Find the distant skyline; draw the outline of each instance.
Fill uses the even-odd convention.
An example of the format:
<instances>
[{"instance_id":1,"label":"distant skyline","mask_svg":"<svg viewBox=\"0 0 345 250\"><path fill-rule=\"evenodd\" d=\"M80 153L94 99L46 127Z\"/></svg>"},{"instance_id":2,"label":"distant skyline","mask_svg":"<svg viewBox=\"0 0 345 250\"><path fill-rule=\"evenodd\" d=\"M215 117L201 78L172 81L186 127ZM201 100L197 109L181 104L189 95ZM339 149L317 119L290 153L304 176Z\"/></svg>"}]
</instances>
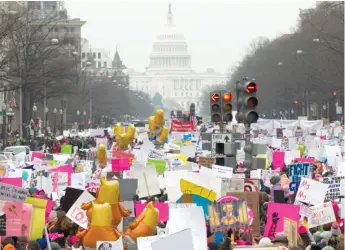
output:
<instances>
[{"instance_id":1,"label":"distant skyline","mask_svg":"<svg viewBox=\"0 0 345 250\"><path fill-rule=\"evenodd\" d=\"M128 0L124 1L116 0L66 0L65 5L71 18L80 18L87 22L82 29L82 37L88 39L92 47L106 49L113 58L117 46L124 64L129 68L133 68L137 71L143 71L148 65L153 43L165 24L169 2L171 3L176 26L179 31L185 35L189 51L192 57L192 68L201 73L208 68L214 68L217 72L227 73L228 69L240 61L246 53L250 42L259 37L265 37L272 39L294 31L299 17L299 8L303 9L315 7L315 1L303 0L278 0L266 1L254 0L192 1L165 1L161 0L151 1Z\"/></svg>"}]
</instances>

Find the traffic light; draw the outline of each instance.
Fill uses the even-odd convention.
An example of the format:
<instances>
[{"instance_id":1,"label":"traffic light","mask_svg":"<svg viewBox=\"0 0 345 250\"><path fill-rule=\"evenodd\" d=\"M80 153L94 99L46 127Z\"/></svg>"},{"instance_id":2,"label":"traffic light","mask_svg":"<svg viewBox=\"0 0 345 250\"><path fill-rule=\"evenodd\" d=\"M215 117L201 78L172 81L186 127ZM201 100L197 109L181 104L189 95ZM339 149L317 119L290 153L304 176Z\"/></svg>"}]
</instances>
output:
<instances>
[{"instance_id":1,"label":"traffic light","mask_svg":"<svg viewBox=\"0 0 345 250\"><path fill-rule=\"evenodd\" d=\"M196 115L197 123L198 126L202 124L203 122L203 117L197 116Z\"/></svg>"},{"instance_id":2,"label":"traffic light","mask_svg":"<svg viewBox=\"0 0 345 250\"><path fill-rule=\"evenodd\" d=\"M211 121L216 123L221 122L222 118L222 114L221 105L222 102L221 95L220 91L210 92L210 96L211 114Z\"/></svg>"},{"instance_id":3,"label":"traffic light","mask_svg":"<svg viewBox=\"0 0 345 250\"><path fill-rule=\"evenodd\" d=\"M223 98L222 102L223 110L223 121L226 122L231 122L233 118L232 113L232 94L230 92L227 92L223 93Z\"/></svg>"},{"instance_id":4,"label":"traffic light","mask_svg":"<svg viewBox=\"0 0 345 250\"><path fill-rule=\"evenodd\" d=\"M193 102L190 106L190 117L195 117L195 105Z\"/></svg>"},{"instance_id":5,"label":"traffic light","mask_svg":"<svg viewBox=\"0 0 345 250\"><path fill-rule=\"evenodd\" d=\"M258 104L258 100L256 97L257 88L257 84L253 81L249 81L246 77L243 80L236 83L237 103L237 119L238 123L245 123L247 124L256 123L259 117L258 112L257 114L256 108Z\"/></svg>"},{"instance_id":6,"label":"traffic light","mask_svg":"<svg viewBox=\"0 0 345 250\"><path fill-rule=\"evenodd\" d=\"M336 91L333 91L333 97L336 97L337 93Z\"/></svg>"},{"instance_id":7,"label":"traffic light","mask_svg":"<svg viewBox=\"0 0 345 250\"><path fill-rule=\"evenodd\" d=\"M182 120L182 111L181 110L177 110L177 118L180 120Z\"/></svg>"}]
</instances>

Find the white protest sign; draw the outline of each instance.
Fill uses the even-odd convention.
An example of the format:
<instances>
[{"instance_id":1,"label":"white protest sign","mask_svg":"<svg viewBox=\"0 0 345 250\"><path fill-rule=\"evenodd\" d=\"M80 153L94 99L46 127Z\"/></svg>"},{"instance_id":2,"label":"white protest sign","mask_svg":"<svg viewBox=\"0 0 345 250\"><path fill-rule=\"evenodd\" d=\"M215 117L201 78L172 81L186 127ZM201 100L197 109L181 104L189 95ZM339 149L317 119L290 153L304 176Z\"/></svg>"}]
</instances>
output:
<instances>
[{"instance_id":1,"label":"white protest sign","mask_svg":"<svg viewBox=\"0 0 345 250\"><path fill-rule=\"evenodd\" d=\"M315 206L310 208L311 212L310 216L308 218L308 228L312 228L318 226L334 222L336 221L333 208L331 202L328 202L323 204Z\"/></svg>"},{"instance_id":2,"label":"white protest sign","mask_svg":"<svg viewBox=\"0 0 345 250\"><path fill-rule=\"evenodd\" d=\"M185 229L191 229L192 237L189 236L188 241L193 240L193 244L188 246L187 248L182 246L174 249L190 249L207 250L207 237L205 227L205 218L204 213L202 207L196 206L196 207L173 209L169 209L169 234L177 233ZM158 249L167 249L166 247L164 248L155 248ZM183 238L185 242L186 239Z\"/></svg>"},{"instance_id":3,"label":"white protest sign","mask_svg":"<svg viewBox=\"0 0 345 250\"><path fill-rule=\"evenodd\" d=\"M6 201L23 202L24 202L26 198L29 194L29 191L26 189L13 186L8 184L0 183L0 200Z\"/></svg>"},{"instance_id":4,"label":"white protest sign","mask_svg":"<svg viewBox=\"0 0 345 250\"><path fill-rule=\"evenodd\" d=\"M180 208L188 208L198 206L194 203L169 203L169 209Z\"/></svg>"},{"instance_id":5,"label":"white protest sign","mask_svg":"<svg viewBox=\"0 0 345 250\"><path fill-rule=\"evenodd\" d=\"M162 151L151 149L149 155L148 153L148 158L155 159L164 160L165 158L165 153Z\"/></svg>"},{"instance_id":6,"label":"white protest sign","mask_svg":"<svg viewBox=\"0 0 345 250\"><path fill-rule=\"evenodd\" d=\"M151 246L152 250L163 250L161 249L168 250L184 249L193 250L197 248L195 247L194 246L193 241L192 232L190 228L177 232L172 234L166 235L167 236L151 243ZM202 249L207 249L206 246L207 246L205 243L205 247Z\"/></svg>"},{"instance_id":7,"label":"white protest sign","mask_svg":"<svg viewBox=\"0 0 345 250\"><path fill-rule=\"evenodd\" d=\"M85 190L82 194L75 202L69 210L66 215L70 219L81 227L85 229L87 229L88 223L88 219L85 211L81 209L81 205L84 203L90 202L94 200L95 199L91 194L86 191Z\"/></svg>"},{"instance_id":8,"label":"white protest sign","mask_svg":"<svg viewBox=\"0 0 345 250\"><path fill-rule=\"evenodd\" d=\"M86 184L86 173L84 172L80 172L82 173L72 173L71 176L71 187L80 188L84 189Z\"/></svg>"},{"instance_id":9,"label":"white protest sign","mask_svg":"<svg viewBox=\"0 0 345 250\"><path fill-rule=\"evenodd\" d=\"M55 172L50 176L52 176L53 184L53 191L56 192L62 191L65 190L68 185L68 173L66 172Z\"/></svg>"},{"instance_id":10,"label":"white protest sign","mask_svg":"<svg viewBox=\"0 0 345 250\"><path fill-rule=\"evenodd\" d=\"M345 176L339 176L337 177L324 177L322 182L326 184L329 184L328 190L326 196L325 201L329 201L333 200L338 199L340 195L343 195L343 193L341 189L341 182L344 182L345 178Z\"/></svg>"},{"instance_id":11,"label":"white protest sign","mask_svg":"<svg viewBox=\"0 0 345 250\"><path fill-rule=\"evenodd\" d=\"M138 250L151 250L151 243L160 239L166 236L165 234L160 234L160 235L145 237L141 237L137 238L137 244Z\"/></svg>"},{"instance_id":12,"label":"white protest sign","mask_svg":"<svg viewBox=\"0 0 345 250\"><path fill-rule=\"evenodd\" d=\"M233 168L229 167L227 167L216 165L212 165L212 174L218 178L231 179L233 175Z\"/></svg>"},{"instance_id":13,"label":"white protest sign","mask_svg":"<svg viewBox=\"0 0 345 250\"><path fill-rule=\"evenodd\" d=\"M99 250L123 250L123 241L121 236L117 241L97 241L97 245L96 249Z\"/></svg>"},{"instance_id":14,"label":"white protest sign","mask_svg":"<svg viewBox=\"0 0 345 250\"><path fill-rule=\"evenodd\" d=\"M97 149L100 144L106 145L105 146L107 149L108 139L107 138L95 138L96 140L96 147Z\"/></svg>"},{"instance_id":15,"label":"white protest sign","mask_svg":"<svg viewBox=\"0 0 345 250\"><path fill-rule=\"evenodd\" d=\"M328 190L328 184L326 184L306 178L302 177L296 196L296 200L299 201L310 204L315 205L323 204L326 194Z\"/></svg>"}]
</instances>

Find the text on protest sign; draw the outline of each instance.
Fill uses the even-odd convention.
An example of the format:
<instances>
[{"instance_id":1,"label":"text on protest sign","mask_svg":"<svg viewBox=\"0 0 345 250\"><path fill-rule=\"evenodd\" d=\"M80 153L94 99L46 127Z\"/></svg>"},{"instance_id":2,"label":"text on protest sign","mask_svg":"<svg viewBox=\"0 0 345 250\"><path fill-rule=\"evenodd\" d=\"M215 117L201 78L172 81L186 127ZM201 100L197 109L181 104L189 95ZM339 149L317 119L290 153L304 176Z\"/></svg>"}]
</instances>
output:
<instances>
[{"instance_id":1,"label":"text on protest sign","mask_svg":"<svg viewBox=\"0 0 345 250\"><path fill-rule=\"evenodd\" d=\"M329 201L334 200L338 198L342 195L341 192L341 182L345 180L345 176L340 176L338 177L324 177L323 179L323 183L328 184L329 184L328 190L325 199L325 201Z\"/></svg>"},{"instance_id":2,"label":"text on protest sign","mask_svg":"<svg viewBox=\"0 0 345 250\"><path fill-rule=\"evenodd\" d=\"M29 191L25 189L2 183L0 183L0 200L7 201L24 202L26 198L29 194Z\"/></svg>"},{"instance_id":3,"label":"text on protest sign","mask_svg":"<svg viewBox=\"0 0 345 250\"><path fill-rule=\"evenodd\" d=\"M323 204L315 206L314 206L310 208L311 212L308 218L308 228L310 228L326 224L331 223L336 221L333 208L331 202L328 202Z\"/></svg>"},{"instance_id":4,"label":"text on protest sign","mask_svg":"<svg viewBox=\"0 0 345 250\"><path fill-rule=\"evenodd\" d=\"M295 163L289 165L289 178L290 182L289 187L290 191L294 192L298 190L301 180L302 177L307 177L311 176L311 172L312 174L310 163Z\"/></svg>"},{"instance_id":5,"label":"text on protest sign","mask_svg":"<svg viewBox=\"0 0 345 250\"><path fill-rule=\"evenodd\" d=\"M309 204L316 205L323 204L328 188L328 184L323 184L323 183L306 178L302 178L299 188L296 195L296 200L299 201L306 203L311 203Z\"/></svg>"}]
</instances>

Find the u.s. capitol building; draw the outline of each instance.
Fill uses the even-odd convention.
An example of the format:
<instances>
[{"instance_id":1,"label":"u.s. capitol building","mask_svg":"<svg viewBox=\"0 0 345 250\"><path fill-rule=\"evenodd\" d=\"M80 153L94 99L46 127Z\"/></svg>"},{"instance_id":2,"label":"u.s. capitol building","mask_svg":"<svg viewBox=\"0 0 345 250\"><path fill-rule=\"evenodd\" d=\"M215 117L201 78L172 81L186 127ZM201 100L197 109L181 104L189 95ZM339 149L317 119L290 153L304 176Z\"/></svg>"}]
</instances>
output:
<instances>
[{"instance_id":1,"label":"u.s. capitol building","mask_svg":"<svg viewBox=\"0 0 345 250\"><path fill-rule=\"evenodd\" d=\"M202 89L208 86L218 84L225 84L227 79L227 75L215 72L212 68L207 69L206 72L200 73L195 72L192 68L191 61L191 56L188 52L188 45L183 34L178 31L174 23L174 17L171 10L171 4L169 4L169 10L167 16L167 21L162 32L158 34L156 40L153 45L153 50L150 56L150 62L145 72L136 72L130 69L128 71L130 78L130 88L134 90L140 90L148 93L152 97L157 93L161 94L163 98L163 103L173 109L172 100L179 104L184 110L188 110L191 103L195 102L197 112L201 107L201 97Z\"/></svg>"}]
</instances>

